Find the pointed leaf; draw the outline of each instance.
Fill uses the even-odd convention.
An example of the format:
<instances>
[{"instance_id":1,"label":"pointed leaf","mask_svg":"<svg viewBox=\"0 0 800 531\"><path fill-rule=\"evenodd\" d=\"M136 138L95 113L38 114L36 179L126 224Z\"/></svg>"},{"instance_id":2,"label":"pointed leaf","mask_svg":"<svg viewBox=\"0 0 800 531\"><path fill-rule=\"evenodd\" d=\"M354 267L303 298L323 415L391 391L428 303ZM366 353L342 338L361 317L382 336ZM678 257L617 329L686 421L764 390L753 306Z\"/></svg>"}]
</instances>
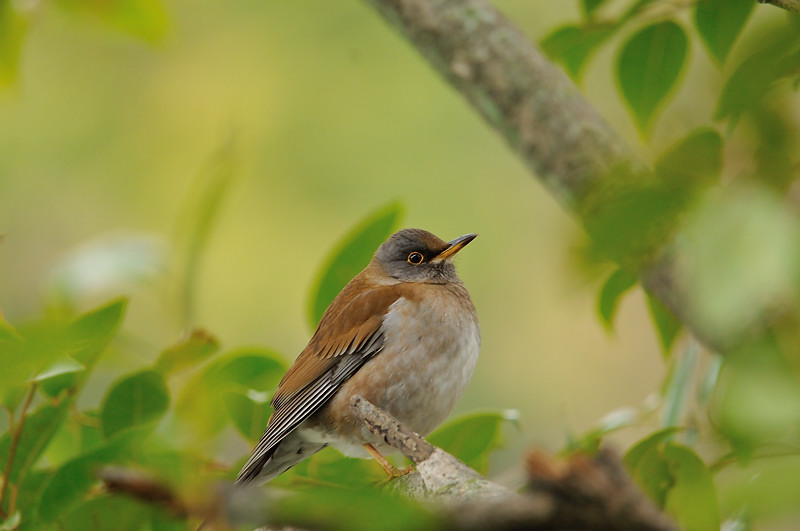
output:
<instances>
[{"instance_id":1,"label":"pointed leaf","mask_svg":"<svg viewBox=\"0 0 800 531\"><path fill-rule=\"evenodd\" d=\"M70 406L70 400L65 399L56 404L49 402L43 404L33 412L27 415L15 454L9 480L12 484L16 484L31 468L35 464L66 417ZM11 434L7 431L0 439L0 463L5 465L8 460L11 443Z\"/></svg>"},{"instance_id":2,"label":"pointed leaf","mask_svg":"<svg viewBox=\"0 0 800 531\"><path fill-rule=\"evenodd\" d=\"M287 368L282 358L274 352L266 349L251 348L234 351L219 357L206 366L187 383L178 399L175 410L180 420L187 422L198 431L200 435L210 435L221 429L230 418L220 397L224 390L245 388L261 392L273 393Z\"/></svg>"},{"instance_id":3,"label":"pointed leaf","mask_svg":"<svg viewBox=\"0 0 800 531\"><path fill-rule=\"evenodd\" d=\"M198 364L219 350L219 344L216 338L205 331L201 329L194 329L188 337L162 351L155 365L155 369L162 373L163 375L168 376L187 368Z\"/></svg>"},{"instance_id":4,"label":"pointed leaf","mask_svg":"<svg viewBox=\"0 0 800 531\"><path fill-rule=\"evenodd\" d=\"M466 415L448 422L437 430L427 438L430 443L448 452L479 472L485 473L488 466L488 457L491 451L499 447L501 443L502 427L508 423L516 423L519 417L519 412L515 410L504 410L506 411L480 413Z\"/></svg>"},{"instance_id":5,"label":"pointed leaf","mask_svg":"<svg viewBox=\"0 0 800 531\"><path fill-rule=\"evenodd\" d=\"M694 19L695 25L700 36L711 54L718 63L723 64L735 41L748 19L756 5L752 0L703 0L697 3Z\"/></svg>"},{"instance_id":6,"label":"pointed leaf","mask_svg":"<svg viewBox=\"0 0 800 531\"><path fill-rule=\"evenodd\" d=\"M167 410L169 405L169 392L161 374L152 370L146 370L120 379L111 387L103 401L101 408L101 418L103 433L107 439L120 431L157 421Z\"/></svg>"},{"instance_id":7,"label":"pointed leaf","mask_svg":"<svg viewBox=\"0 0 800 531\"><path fill-rule=\"evenodd\" d=\"M613 321L621 296L638 282L638 277L625 268L617 268L608 278L602 287L598 299L598 310L601 320L608 330L613 329Z\"/></svg>"},{"instance_id":8,"label":"pointed leaf","mask_svg":"<svg viewBox=\"0 0 800 531\"><path fill-rule=\"evenodd\" d=\"M644 133L648 131L657 110L663 103L678 79L685 62L688 48L688 39L683 29L674 22L667 21L651 25L639 31L625 43L620 53L617 68L617 78L624 98L632 112L639 130Z\"/></svg>"},{"instance_id":9,"label":"pointed leaf","mask_svg":"<svg viewBox=\"0 0 800 531\"><path fill-rule=\"evenodd\" d=\"M326 261L312 294L309 307L309 321L314 329L326 308L343 287L368 264L376 250L392 233L396 228L403 211L400 203L392 203L371 214L352 230L342 239Z\"/></svg>"},{"instance_id":10,"label":"pointed leaf","mask_svg":"<svg viewBox=\"0 0 800 531\"><path fill-rule=\"evenodd\" d=\"M682 323L678 320L672 312L668 309L655 297L648 293L647 296L647 301L651 316L656 327L664 355L668 355L673 343L682 327Z\"/></svg>"},{"instance_id":11,"label":"pointed leaf","mask_svg":"<svg viewBox=\"0 0 800 531\"><path fill-rule=\"evenodd\" d=\"M599 25L585 26L568 25L557 29L544 38L540 44L544 52L552 59L562 64L573 79L580 80L584 68L588 60L597 49L601 45L612 36L616 29L616 25Z\"/></svg>"}]
</instances>

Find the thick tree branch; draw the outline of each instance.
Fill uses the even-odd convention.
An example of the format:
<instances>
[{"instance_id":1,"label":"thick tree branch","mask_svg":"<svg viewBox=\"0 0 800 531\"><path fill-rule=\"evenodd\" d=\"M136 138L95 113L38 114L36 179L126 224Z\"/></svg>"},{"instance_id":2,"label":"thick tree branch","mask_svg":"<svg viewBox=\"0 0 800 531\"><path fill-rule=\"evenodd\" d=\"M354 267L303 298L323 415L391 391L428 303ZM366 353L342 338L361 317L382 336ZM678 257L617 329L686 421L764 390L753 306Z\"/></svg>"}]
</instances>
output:
<instances>
[{"instance_id":1,"label":"thick tree branch","mask_svg":"<svg viewBox=\"0 0 800 531\"><path fill-rule=\"evenodd\" d=\"M354 396L350 402L355 414L373 432L415 462L417 471L394 481L403 493L427 502L433 502L436 508L444 508L453 527L465 530L492 529L496 531L508 529L596 529L601 530L624 529L651 531L674 531L675 527L631 481L617 455L609 450L603 450L593 457L578 454L565 461L555 459L541 452L529 452L526 465L529 479L526 492L517 493L488 480L451 455L431 445L419 436L403 426L393 417L359 396Z\"/></svg>"},{"instance_id":2,"label":"thick tree branch","mask_svg":"<svg viewBox=\"0 0 800 531\"><path fill-rule=\"evenodd\" d=\"M770 4L796 14L800 14L800 0L757 0L761 3L765 3Z\"/></svg>"},{"instance_id":3,"label":"thick tree branch","mask_svg":"<svg viewBox=\"0 0 800 531\"><path fill-rule=\"evenodd\" d=\"M590 225L596 215L610 204L626 184L647 182L652 173L625 142L584 98L569 78L556 66L518 29L485 0L368 0L392 25L400 31L447 81L471 103L476 109L502 136L533 172L564 205ZM691 329L695 336L711 347L724 351L731 345L731 339L719 337L694 315L685 288L674 274L670 254L666 252L648 252L646 261L638 260L633 265L641 269L642 284ZM663 249L669 249L669 242L664 242Z\"/></svg>"}]
</instances>

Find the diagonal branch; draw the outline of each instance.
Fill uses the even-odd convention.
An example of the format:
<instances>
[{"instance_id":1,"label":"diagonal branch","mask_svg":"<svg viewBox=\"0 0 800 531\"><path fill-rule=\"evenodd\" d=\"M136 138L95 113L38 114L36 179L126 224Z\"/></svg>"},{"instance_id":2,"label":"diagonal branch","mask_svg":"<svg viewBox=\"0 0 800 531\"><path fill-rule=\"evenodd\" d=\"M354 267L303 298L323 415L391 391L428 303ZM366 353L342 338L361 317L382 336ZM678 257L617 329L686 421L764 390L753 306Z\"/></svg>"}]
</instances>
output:
<instances>
[{"instance_id":1,"label":"diagonal branch","mask_svg":"<svg viewBox=\"0 0 800 531\"><path fill-rule=\"evenodd\" d=\"M767 3L786 10L792 13L796 14L800 14L800 0L757 0L761 3Z\"/></svg>"},{"instance_id":2,"label":"diagonal branch","mask_svg":"<svg viewBox=\"0 0 800 531\"><path fill-rule=\"evenodd\" d=\"M369 0L370 4L422 54L430 63L500 134L515 152L563 205L581 218L589 228L597 213L609 208L625 185L652 181L653 174L619 135L586 100L562 70L549 61L529 39L486 0ZM731 346L731 338L722 338L694 315L685 288L675 274L667 240L659 248L649 249L644 257L626 265L639 268L642 285L689 327L697 338L715 349L724 351Z\"/></svg>"}]
</instances>

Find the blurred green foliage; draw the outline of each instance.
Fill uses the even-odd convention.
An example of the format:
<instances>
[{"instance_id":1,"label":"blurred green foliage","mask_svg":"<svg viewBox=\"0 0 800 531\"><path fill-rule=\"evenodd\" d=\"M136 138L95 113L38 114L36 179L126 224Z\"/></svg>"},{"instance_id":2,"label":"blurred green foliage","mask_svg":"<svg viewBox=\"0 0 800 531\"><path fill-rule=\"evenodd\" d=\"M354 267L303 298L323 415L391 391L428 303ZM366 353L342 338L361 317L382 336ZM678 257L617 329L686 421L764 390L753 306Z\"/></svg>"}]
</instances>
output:
<instances>
[{"instance_id":1,"label":"blurred green foliage","mask_svg":"<svg viewBox=\"0 0 800 531\"><path fill-rule=\"evenodd\" d=\"M645 491L686 529L717 529L721 526L758 526L781 517L799 523L797 507L800 410L800 237L797 217L798 127L791 101L800 79L800 21L788 16L753 25L754 1L704 0L686 5L656 0L581 0L574 5L579 20L547 28L541 47L580 84L605 48L614 48L616 61L608 66L629 119L646 143L669 117L672 103L690 83L711 87L697 96L701 126L679 124L669 146L651 145L653 173L620 171L582 214L590 240L588 255L611 271L599 291L596 304L601 324L613 331L623 298L636 292L639 270L667 252L676 254L676 275L686 285L694 318L716 338L726 338L724 357L702 355L670 311L649 293L645 299L664 354L665 384L654 392L655 402L611 412L585 435L570 435L566 451L594 451L610 434L633 427L646 432L626 453L625 464ZM162 509L98 490L97 468L112 464L146 471L186 495L220 477L230 479L245 455L218 457L221 441L236 440L241 449L257 440L269 414L268 401L287 367L286 356L261 346L223 348L212 332L196 329L205 253L242 165L241 142L232 134L194 181L172 242L137 235L118 235L83 246L56 268L47 285L45 314L28 322L0 322L0 397L9 421L0 438L0 466L5 480L0 495L2 529L187 529L191 523ZM275 520L345 529L428 528L441 523L427 509L372 488L383 476L374 462L346 459L328 449L299 464L273 483L296 493L275 506ZM91 19L156 45L174 28L161 1L116 0L107 2L58 1L51 4L0 1L0 84L18 84L31 22L45 9ZM307 319L313 328L331 298L367 261L378 244L398 226L406 208L394 201L366 216L331 249L307 299ZM500 410L460 415L431 435L430 440L484 473L515 416ZM125 330L126 299L118 299L78 315L77 308L93 294L111 290L129 292L153 286L172 308L169 318L190 331L171 344L149 330ZM103 355L127 348L141 339L156 342L153 358L102 376L97 369ZM307 155L302 162L331 180L317 180L309 193L322 196L334 190L338 170ZM286 242L272 234L266 260L296 260ZM689 64L704 48L711 68L701 74ZM289 140L299 142L316 133L316 122ZM438 195L436 205L467 200ZM491 215L513 215L500 208ZM515 246L527 236L513 235Z\"/></svg>"}]
</instances>

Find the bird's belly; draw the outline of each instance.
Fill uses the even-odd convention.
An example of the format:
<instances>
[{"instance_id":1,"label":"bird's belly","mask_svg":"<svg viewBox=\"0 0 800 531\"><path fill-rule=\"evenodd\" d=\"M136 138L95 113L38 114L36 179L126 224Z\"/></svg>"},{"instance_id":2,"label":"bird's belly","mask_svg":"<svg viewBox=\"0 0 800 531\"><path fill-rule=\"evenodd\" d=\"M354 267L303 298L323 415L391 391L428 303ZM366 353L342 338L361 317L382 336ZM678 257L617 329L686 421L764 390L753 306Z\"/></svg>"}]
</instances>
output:
<instances>
[{"instance_id":1,"label":"bird's belly","mask_svg":"<svg viewBox=\"0 0 800 531\"><path fill-rule=\"evenodd\" d=\"M438 304L436 310L422 301L409 301L401 298L393 305L384 322L385 343L383 350L361 368L353 377L348 380L326 406L301 428L306 436L335 447L347 455L367 457L362 445L368 442L383 452L389 450L384 442L373 434L350 413L349 401L357 393L394 416L407 427L422 435L427 435L446 419L463 393L473 373L477 361L480 341L479 329L473 313L467 311L454 299L451 304Z\"/></svg>"}]
</instances>

